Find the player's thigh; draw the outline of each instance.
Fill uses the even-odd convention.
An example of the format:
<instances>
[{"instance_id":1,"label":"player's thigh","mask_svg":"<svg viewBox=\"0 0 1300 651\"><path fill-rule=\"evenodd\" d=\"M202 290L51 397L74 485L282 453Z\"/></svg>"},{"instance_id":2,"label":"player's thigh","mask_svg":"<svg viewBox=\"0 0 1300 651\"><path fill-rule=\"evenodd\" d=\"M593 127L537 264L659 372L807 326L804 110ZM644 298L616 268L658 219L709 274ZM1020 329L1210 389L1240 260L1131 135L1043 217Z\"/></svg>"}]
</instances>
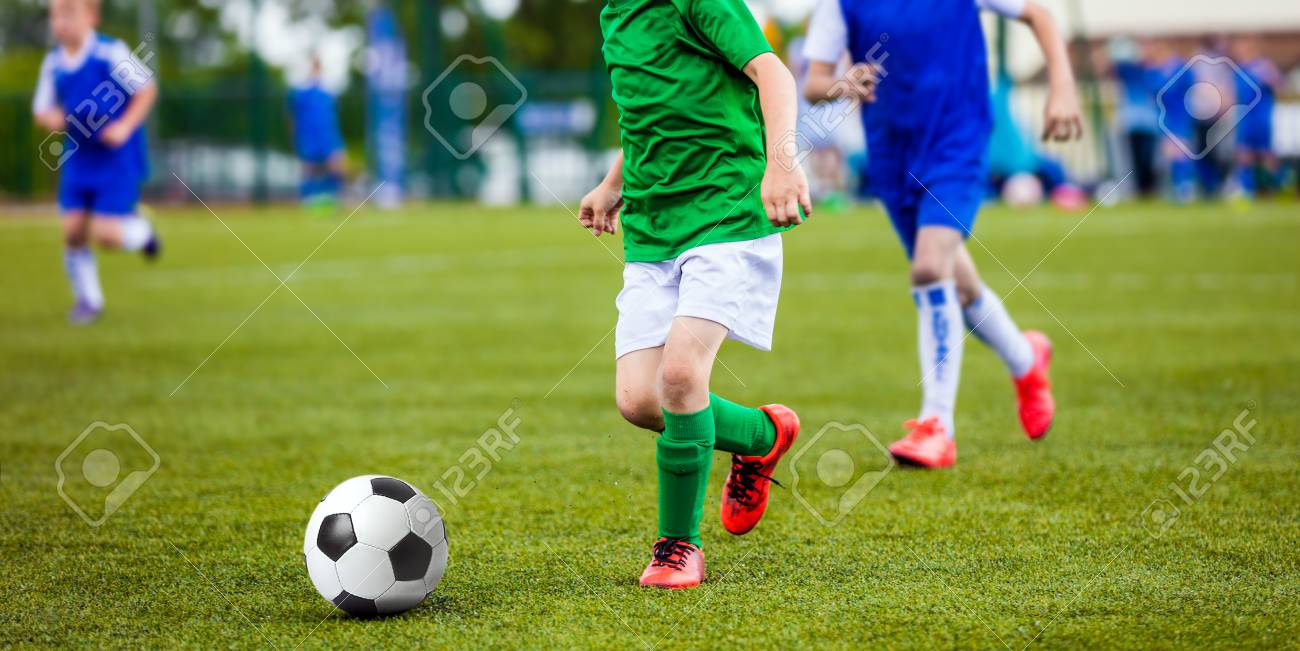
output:
<instances>
[{"instance_id":1,"label":"player's thigh","mask_svg":"<svg viewBox=\"0 0 1300 651\"><path fill-rule=\"evenodd\" d=\"M963 249L964 237L962 232L949 226L937 226L932 225L918 227L912 263L912 275L914 284L926 284L954 277L959 253Z\"/></svg>"}]
</instances>

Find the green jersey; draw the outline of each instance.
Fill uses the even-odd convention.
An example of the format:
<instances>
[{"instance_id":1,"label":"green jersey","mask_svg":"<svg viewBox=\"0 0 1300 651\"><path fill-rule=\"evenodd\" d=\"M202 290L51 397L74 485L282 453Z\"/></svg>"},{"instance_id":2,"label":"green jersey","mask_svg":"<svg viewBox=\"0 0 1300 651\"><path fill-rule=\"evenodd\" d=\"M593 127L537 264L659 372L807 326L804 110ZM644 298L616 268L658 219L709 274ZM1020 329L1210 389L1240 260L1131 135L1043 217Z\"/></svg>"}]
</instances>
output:
<instances>
[{"instance_id":1,"label":"green jersey","mask_svg":"<svg viewBox=\"0 0 1300 651\"><path fill-rule=\"evenodd\" d=\"M613 99L619 110L624 162L623 215L625 259L629 262L653 262L674 259L684 251L705 244L756 239L782 230L768 223L759 188L766 166L764 130L757 89L742 69L754 56L773 51L743 0L609 0L600 17L604 42L602 50L611 80Z\"/></svg>"}]
</instances>

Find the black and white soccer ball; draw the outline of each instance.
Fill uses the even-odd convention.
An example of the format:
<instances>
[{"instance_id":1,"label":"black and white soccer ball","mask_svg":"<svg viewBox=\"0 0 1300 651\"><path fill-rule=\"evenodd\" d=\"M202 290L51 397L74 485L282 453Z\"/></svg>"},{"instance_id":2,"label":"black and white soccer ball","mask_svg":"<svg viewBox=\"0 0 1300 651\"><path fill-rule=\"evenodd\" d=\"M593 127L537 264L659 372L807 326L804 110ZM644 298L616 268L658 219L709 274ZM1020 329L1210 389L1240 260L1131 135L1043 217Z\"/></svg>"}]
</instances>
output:
<instances>
[{"instance_id":1,"label":"black and white soccer ball","mask_svg":"<svg viewBox=\"0 0 1300 651\"><path fill-rule=\"evenodd\" d=\"M319 503L308 522L303 549L308 574L318 592L340 609L352 615L367 616L394 614L406 611L421 603L434 589L441 579L448 559L448 544L443 519L435 503L407 482L390 477L369 475L348 479L335 488Z\"/></svg>"}]
</instances>

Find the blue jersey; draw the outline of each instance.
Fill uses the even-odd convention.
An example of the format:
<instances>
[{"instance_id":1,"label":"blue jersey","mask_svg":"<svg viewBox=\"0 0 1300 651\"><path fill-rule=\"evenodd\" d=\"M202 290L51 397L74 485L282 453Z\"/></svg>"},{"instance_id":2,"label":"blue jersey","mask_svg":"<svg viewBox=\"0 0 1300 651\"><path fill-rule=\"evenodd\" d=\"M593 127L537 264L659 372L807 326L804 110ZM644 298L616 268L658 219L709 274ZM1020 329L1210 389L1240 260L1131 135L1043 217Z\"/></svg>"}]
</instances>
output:
<instances>
[{"instance_id":1,"label":"blue jersey","mask_svg":"<svg viewBox=\"0 0 1300 651\"><path fill-rule=\"evenodd\" d=\"M984 193L989 141L993 125L986 46L978 9L987 7L1007 16L1019 16L1025 6L1022 0L821 0L811 19L804 54L812 60L834 63L846 52L854 63L874 63L883 68L874 103L862 105L861 113L868 144L867 179L872 192L882 200L906 249L911 253L917 229L923 226L946 225L968 235Z\"/></svg>"},{"instance_id":2,"label":"blue jersey","mask_svg":"<svg viewBox=\"0 0 1300 651\"><path fill-rule=\"evenodd\" d=\"M1156 93L1161 125L1176 137L1190 141L1195 121L1187 105L1192 98L1197 80L1185 60L1175 56L1148 67L1151 83Z\"/></svg>"},{"instance_id":3,"label":"blue jersey","mask_svg":"<svg viewBox=\"0 0 1300 651\"><path fill-rule=\"evenodd\" d=\"M292 116L295 148L300 158L313 163L323 162L342 148L342 139L337 114L336 98L318 84L313 83L308 85L292 89L289 96L289 109Z\"/></svg>"},{"instance_id":4,"label":"blue jersey","mask_svg":"<svg viewBox=\"0 0 1300 651\"><path fill-rule=\"evenodd\" d=\"M1272 150L1272 123L1276 100L1276 86L1280 83L1281 73L1273 62L1261 56L1243 64L1239 73L1235 75L1236 105L1241 114L1237 137L1239 145L1256 150Z\"/></svg>"},{"instance_id":5,"label":"blue jersey","mask_svg":"<svg viewBox=\"0 0 1300 651\"><path fill-rule=\"evenodd\" d=\"M140 128L120 147L111 147L100 141L99 134L104 127L120 119L135 93L150 82L153 74L120 40L92 33L81 52L70 53L57 46L48 53L42 65L32 109L37 113L59 108L66 115L67 124L64 151L68 153L61 169L65 183L70 180L84 186L104 184L139 185L148 174L147 149L143 132Z\"/></svg>"},{"instance_id":6,"label":"blue jersey","mask_svg":"<svg viewBox=\"0 0 1300 651\"><path fill-rule=\"evenodd\" d=\"M1117 110L1119 119L1127 130L1154 133L1158 125L1158 114L1155 96L1160 89L1152 70L1139 61L1117 61L1115 65L1115 74L1120 86L1119 106Z\"/></svg>"}]
</instances>

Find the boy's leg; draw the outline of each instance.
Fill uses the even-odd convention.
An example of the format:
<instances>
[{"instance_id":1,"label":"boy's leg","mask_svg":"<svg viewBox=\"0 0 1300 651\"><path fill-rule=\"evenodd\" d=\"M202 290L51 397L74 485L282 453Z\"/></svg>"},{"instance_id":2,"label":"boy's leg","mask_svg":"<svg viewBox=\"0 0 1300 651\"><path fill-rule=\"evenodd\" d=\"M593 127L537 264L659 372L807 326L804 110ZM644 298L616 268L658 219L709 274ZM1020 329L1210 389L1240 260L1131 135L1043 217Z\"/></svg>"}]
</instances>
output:
<instances>
[{"instance_id":1,"label":"boy's leg","mask_svg":"<svg viewBox=\"0 0 1300 651\"><path fill-rule=\"evenodd\" d=\"M120 250L130 252L146 252L157 239L151 223L144 217L136 215L127 217L103 216L96 215L92 221L92 231L95 242L100 248L111 250Z\"/></svg>"},{"instance_id":2,"label":"boy's leg","mask_svg":"<svg viewBox=\"0 0 1300 651\"><path fill-rule=\"evenodd\" d=\"M148 259L155 259L160 251L160 244L151 222L139 213L140 185L125 180L120 183L114 183L97 189L93 203L92 233L97 245L104 249L140 252Z\"/></svg>"},{"instance_id":3,"label":"boy's leg","mask_svg":"<svg viewBox=\"0 0 1300 651\"><path fill-rule=\"evenodd\" d=\"M950 466L955 462L956 448L953 438L953 418L962 354L961 309L955 277L957 253L963 242L962 231L946 226L925 225L917 229L913 247L911 276L913 300L918 312L918 338L923 397L919 418L904 423L910 434L890 446L890 451L900 463L933 468Z\"/></svg>"},{"instance_id":4,"label":"boy's leg","mask_svg":"<svg viewBox=\"0 0 1300 651\"><path fill-rule=\"evenodd\" d=\"M63 219L65 249L64 254L65 270L74 295L75 304L69 318L75 323L82 324L94 321L103 309L104 298L98 275L97 266L93 251L89 248L91 218L87 212L67 212Z\"/></svg>"},{"instance_id":5,"label":"boy's leg","mask_svg":"<svg viewBox=\"0 0 1300 651\"><path fill-rule=\"evenodd\" d=\"M657 441L657 459L659 484L659 539L654 545L652 559L640 578L641 586L667 588L686 588L696 586L705 578L704 557L700 549L700 527L714 442L714 423L709 404L708 386L713 360L728 330L720 324L703 319L682 316L674 319L663 351L659 371L658 392L663 404L664 431Z\"/></svg>"},{"instance_id":6,"label":"boy's leg","mask_svg":"<svg viewBox=\"0 0 1300 651\"><path fill-rule=\"evenodd\" d=\"M633 351L619 357L616 363L616 402L621 415L630 423L640 428L655 432L662 432L664 428L664 420L658 385L659 368L664 350L662 346Z\"/></svg>"},{"instance_id":7,"label":"boy's leg","mask_svg":"<svg viewBox=\"0 0 1300 651\"><path fill-rule=\"evenodd\" d=\"M958 255L955 273L966 327L980 340L992 348L1006 364L1017 390L1019 417L1025 432L1032 439L1037 439L1048 433L1054 418L1055 404L1047 374L1051 351L1050 341L1045 334L1037 331L1020 331L997 295L981 282L968 250L963 246Z\"/></svg>"},{"instance_id":8,"label":"boy's leg","mask_svg":"<svg viewBox=\"0 0 1300 651\"><path fill-rule=\"evenodd\" d=\"M626 421L642 429L658 432L664 431L663 401L659 397L659 364L663 358L664 346L634 351L618 358L615 385L619 412ZM714 450L748 456L760 456L768 453L776 441L776 426L763 410L743 406L712 393L709 396L709 411L713 414Z\"/></svg>"},{"instance_id":9,"label":"boy's leg","mask_svg":"<svg viewBox=\"0 0 1300 651\"><path fill-rule=\"evenodd\" d=\"M965 325L977 338L995 351L1003 361L1014 378L1023 377L1033 367L1034 355L1030 342L1019 329L996 294L982 282L968 250L963 245L957 253L955 272L957 290L962 307Z\"/></svg>"},{"instance_id":10,"label":"boy's leg","mask_svg":"<svg viewBox=\"0 0 1300 651\"><path fill-rule=\"evenodd\" d=\"M683 540L700 545L699 530L715 438L715 425L710 408L709 381L716 353L727 334L727 329L718 323L693 317L679 317L674 320L660 365L659 388L663 406L665 431L657 441L660 491L660 536Z\"/></svg>"},{"instance_id":11,"label":"boy's leg","mask_svg":"<svg viewBox=\"0 0 1300 651\"><path fill-rule=\"evenodd\" d=\"M953 419L962 355L962 335L960 326L963 322L955 275L958 255L964 243L961 231L944 226L921 226L918 231L911 271L913 297L919 313L918 326L923 395L920 419L937 417L951 438L954 434Z\"/></svg>"}]
</instances>

